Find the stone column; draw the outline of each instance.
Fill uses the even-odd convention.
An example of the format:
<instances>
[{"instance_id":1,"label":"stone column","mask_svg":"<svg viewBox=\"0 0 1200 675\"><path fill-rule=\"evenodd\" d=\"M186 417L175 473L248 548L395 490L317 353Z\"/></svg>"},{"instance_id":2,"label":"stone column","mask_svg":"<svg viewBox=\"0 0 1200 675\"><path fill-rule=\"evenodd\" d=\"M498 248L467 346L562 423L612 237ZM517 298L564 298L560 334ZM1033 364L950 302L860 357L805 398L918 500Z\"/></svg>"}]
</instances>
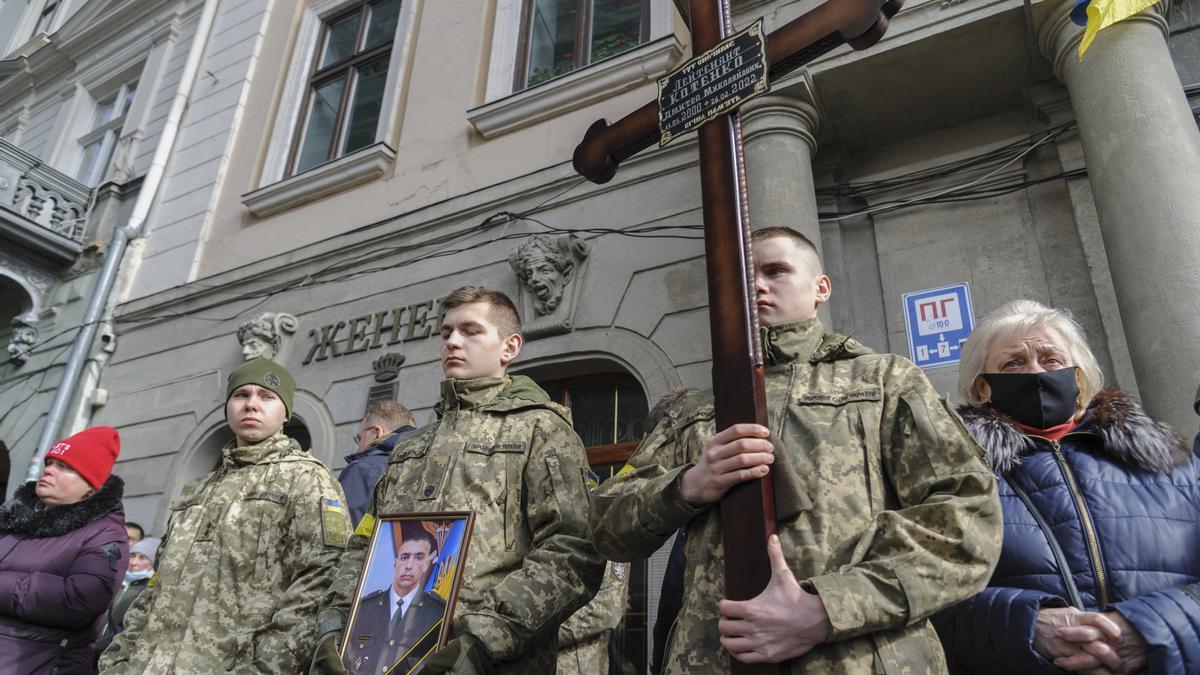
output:
<instances>
[{"instance_id":1,"label":"stone column","mask_svg":"<svg viewBox=\"0 0 1200 675\"><path fill-rule=\"evenodd\" d=\"M817 147L818 114L815 107L806 102L786 96L768 95L752 100L740 109L741 116L752 227L756 229L769 226L789 226L803 233L820 246L820 238L812 166L812 159Z\"/></svg>"},{"instance_id":2,"label":"stone column","mask_svg":"<svg viewBox=\"0 0 1200 675\"><path fill-rule=\"evenodd\" d=\"M812 160L817 148L816 135L820 118L816 107L806 100L785 95L766 95L751 101L740 109L742 123L751 227L755 229L771 226L786 226L798 230L814 242L820 252L822 247L812 166ZM820 317L828 328L832 327L830 312L826 306L821 308Z\"/></svg>"},{"instance_id":3,"label":"stone column","mask_svg":"<svg viewBox=\"0 0 1200 675\"><path fill-rule=\"evenodd\" d=\"M1038 30L1042 54L1053 63L1056 76L1067 86L1075 114L1116 295L1141 396L1150 413L1190 438L1198 423L1191 406L1200 376L1200 351L1195 344L1200 332L1200 137L1165 42L1167 23L1151 9L1100 32L1081 62L1077 52L1083 30L1069 20L1070 0L1061 3Z\"/></svg>"}]
</instances>

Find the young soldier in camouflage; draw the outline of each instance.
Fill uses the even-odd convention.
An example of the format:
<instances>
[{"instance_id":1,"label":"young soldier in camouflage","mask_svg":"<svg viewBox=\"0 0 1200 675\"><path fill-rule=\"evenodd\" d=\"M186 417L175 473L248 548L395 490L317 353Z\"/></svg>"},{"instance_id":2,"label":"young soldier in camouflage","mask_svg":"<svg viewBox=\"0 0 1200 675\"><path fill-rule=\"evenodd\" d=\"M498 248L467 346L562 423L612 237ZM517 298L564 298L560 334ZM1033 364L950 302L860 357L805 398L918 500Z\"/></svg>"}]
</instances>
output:
<instances>
[{"instance_id":1,"label":"young soldier in camouflage","mask_svg":"<svg viewBox=\"0 0 1200 675\"><path fill-rule=\"evenodd\" d=\"M318 608L327 591L337 559L344 549L350 528L341 490L326 467L281 431L290 416L295 385L292 376L276 363L262 358L249 361L230 373L225 414L236 439L223 448L223 458L217 470L187 485L171 507L170 519L159 550L156 582L143 592L127 615L126 628L104 653L99 666L106 673L300 673L313 648Z\"/></svg>"},{"instance_id":2,"label":"young soldier in camouflage","mask_svg":"<svg viewBox=\"0 0 1200 675\"><path fill-rule=\"evenodd\" d=\"M944 658L927 616L978 591L986 584L998 552L1002 526L993 477L981 461L981 452L919 369L900 356L873 353L855 340L824 332L816 311L831 293L812 242L789 228L769 228L753 237L757 306L762 324L770 428L743 423L715 433L711 391L687 394L646 437L622 474L602 485L593 502L589 531L600 553L615 561L647 557L681 526L687 524L685 588L682 609L667 646L665 673L725 673L731 656L747 663L788 662L790 673L945 673ZM764 593L746 602L723 600L724 555L719 514L714 505L736 483L766 475L773 474L779 534L767 544L774 574Z\"/></svg>"},{"instance_id":3,"label":"young soldier in camouflage","mask_svg":"<svg viewBox=\"0 0 1200 675\"><path fill-rule=\"evenodd\" d=\"M339 566L333 586L331 607L322 613L321 638L312 669L319 673L345 673L336 654L337 639L345 620L376 514L475 510L477 515L453 623L454 640L428 661L421 672L490 673L553 673L558 625L595 595L605 565L586 538L588 496L585 481L586 457L567 410L555 404L530 378L505 375L522 344L517 310L506 295L476 286L456 289L441 302L446 310L441 328L443 380L436 421L396 443L385 472Z\"/></svg>"}]
</instances>

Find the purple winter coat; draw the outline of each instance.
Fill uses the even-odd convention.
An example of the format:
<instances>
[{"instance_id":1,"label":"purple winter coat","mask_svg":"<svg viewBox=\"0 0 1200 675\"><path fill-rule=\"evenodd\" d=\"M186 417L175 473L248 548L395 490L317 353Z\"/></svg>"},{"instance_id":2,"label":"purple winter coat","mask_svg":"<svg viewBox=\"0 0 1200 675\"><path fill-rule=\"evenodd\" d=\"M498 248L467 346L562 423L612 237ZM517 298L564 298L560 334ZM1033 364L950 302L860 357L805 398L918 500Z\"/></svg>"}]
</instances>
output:
<instances>
[{"instance_id":1,"label":"purple winter coat","mask_svg":"<svg viewBox=\"0 0 1200 675\"><path fill-rule=\"evenodd\" d=\"M29 482L17 489L12 500L0 506L0 656L0 674L92 673L95 660L94 643L107 609L123 579L128 560L128 544L124 524L122 479L114 475L93 496L74 504L44 509L34 491L35 482Z\"/></svg>"}]
</instances>

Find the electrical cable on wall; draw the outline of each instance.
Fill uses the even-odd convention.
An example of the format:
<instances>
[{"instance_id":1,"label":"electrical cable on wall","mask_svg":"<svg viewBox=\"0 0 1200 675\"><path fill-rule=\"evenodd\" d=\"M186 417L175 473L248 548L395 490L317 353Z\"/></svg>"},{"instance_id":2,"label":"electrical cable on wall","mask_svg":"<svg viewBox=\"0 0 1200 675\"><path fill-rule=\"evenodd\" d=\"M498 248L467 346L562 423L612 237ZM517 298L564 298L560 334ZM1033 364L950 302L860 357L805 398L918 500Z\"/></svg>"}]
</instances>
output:
<instances>
[{"instance_id":1,"label":"electrical cable on wall","mask_svg":"<svg viewBox=\"0 0 1200 675\"><path fill-rule=\"evenodd\" d=\"M386 246L353 260L339 260L310 273L179 312L134 312L115 319L117 324L134 325L165 320L188 318L217 323L232 321L258 308L275 296L294 291L348 281L362 276L399 269L428 260L462 254L497 243L524 239L542 234L583 234L669 240L702 240L703 225L697 224L662 225L644 224L626 229L599 227L569 228L555 227L531 215L547 209L547 204L564 196L586 181L579 179L524 212L502 211L491 214L472 227L442 234L419 242ZM1036 149L1075 127L1073 122L1049 129L1038 139L1024 139L966 158L884 179L823 187L816 190L818 196L866 198L929 184L970 171L988 170L983 176L952 186L930 190L916 197L881 202L850 213L819 213L821 221L838 221L865 215L931 205L966 202L996 197L1052 181L1086 176L1086 169L1075 169L1035 179L1007 179L989 180ZM483 234L499 228L500 234L465 246L445 248L400 260L394 258L452 244L469 237ZM201 312L256 299L253 305L223 316L199 316ZM538 226L540 231L508 232L507 227L514 222L527 222ZM76 326L34 343L30 353L62 335L82 327ZM393 217L358 227L355 231L369 229L398 219ZM223 286L192 284L201 290L217 290ZM389 260L386 264L367 266L363 263Z\"/></svg>"}]
</instances>

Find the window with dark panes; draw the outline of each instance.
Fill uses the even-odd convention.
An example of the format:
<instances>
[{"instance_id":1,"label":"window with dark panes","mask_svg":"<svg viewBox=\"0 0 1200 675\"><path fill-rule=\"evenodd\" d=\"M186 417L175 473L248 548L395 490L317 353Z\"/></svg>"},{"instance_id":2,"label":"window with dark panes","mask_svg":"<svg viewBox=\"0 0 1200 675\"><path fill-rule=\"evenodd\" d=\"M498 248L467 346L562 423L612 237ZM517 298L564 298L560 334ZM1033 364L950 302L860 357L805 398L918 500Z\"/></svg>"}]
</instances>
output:
<instances>
[{"instance_id":1,"label":"window with dark panes","mask_svg":"<svg viewBox=\"0 0 1200 675\"><path fill-rule=\"evenodd\" d=\"M584 444L591 467L601 483L616 475L636 448L646 431L644 427L648 406L645 394L635 379L629 375L608 374L577 377L570 380L540 383L553 400L570 408L574 427ZM613 675L629 672L645 672L648 665L649 648L648 627L648 565L646 559L630 562L627 607L623 622L610 638L609 653L611 657L609 672Z\"/></svg>"},{"instance_id":2,"label":"window with dark panes","mask_svg":"<svg viewBox=\"0 0 1200 675\"><path fill-rule=\"evenodd\" d=\"M375 143L390 59L402 0L374 0L360 3L324 21L316 51L305 102L294 143L289 174L297 174Z\"/></svg>"},{"instance_id":3,"label":"window with dark panes","mask_svg":"<svg viewBox=\"0 0 1200 675\"><path fill-rule=\"evenodd\" d=\"M631 49L649 38L649 0L526 0L523 11L524 27L514 89L519 90L533 86Z\"/></svg>"},{"instance_id":4,"label":"window with dark panes","mask_svg":"<svg viewBox=\"0 0 1200 675\"><path fill-rule=\"evenodd\" d=\"M571 409L574 427L588 451L589 463L593 465L622 464L628 459L644 434L644 423L648 410L646 398L639 384L631 376L614 375L578 377L566 382L551 382L543 385L554 400Z\"/></svg>"}]
</instances>

